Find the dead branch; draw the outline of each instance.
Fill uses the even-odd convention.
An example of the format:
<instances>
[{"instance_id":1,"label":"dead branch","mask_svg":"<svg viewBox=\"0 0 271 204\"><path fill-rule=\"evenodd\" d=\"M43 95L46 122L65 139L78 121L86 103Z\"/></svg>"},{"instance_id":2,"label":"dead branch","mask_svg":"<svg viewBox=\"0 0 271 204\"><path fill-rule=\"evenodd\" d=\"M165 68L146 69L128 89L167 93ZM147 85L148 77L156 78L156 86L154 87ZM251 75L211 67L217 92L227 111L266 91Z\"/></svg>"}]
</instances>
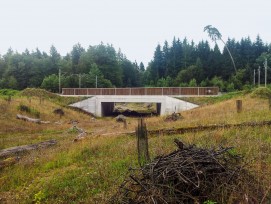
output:
<instances>
[{"instance_id":1,"label":"dead branch","mask_svg":"<svg viewBox=\"0 0 271 204\"><path fill-rule=\"evenodd\" d=\"M259 127L264 126L271 125L271 121L259 121L261 122L249 121L251 122L247 122L236 124L221 124L205 125L201 125L193 127L184 127L180 128L164 129L150 130L147 132L151 135L158 135L162 134L169 135L178 134L182 134L191 132L195 132L209 130L222 129L226 129L236 127Z\"/></svg>"},{"instance_id":2,"label":"dead branch","mask_svg":"<svg viewBox=\"0 0 271 204\"><path fill-rule=\"evenodd\" d=\"M84 138L88 135L87 134L86 132L83 132L78 135L76 137L73 141L76 142L80 140L86 139Z\"/></svg>"},{"instance_id":3,"label":"dead branch","mask_svg":"<svg viewBox=\"0 0 271 204\"><path fill-rule=\"evenodd\" d=\"M35 123L40 124L49 124L52 122L48 121L42 121L39 119L34 118L30 118L30 117L18 114L17 113L16 118L19 119L26 121Z\"/></svg>"},{"instance_id":4,"label":"dead branch","mask_svg":"<svg viewBox=\"0 0 271 204\"><path fill-rule=\"evenodd\" d=\"M149 163L138 169L130 169L130 174L127 178L121 185L117 194L111 199L111 203L171 203L203 203L208 200L214 200L220 203L225 202L234 195L238 199L249 193L250 197L262 198L262 190L258 191L256 196L253 186L249 189L242 189L242 183L247 182L255 181L255 178L250 175L244 167L241 156L236 154L231 153L232 147L221 147L214 149L199 148L194 145L188 146L176 139L174 141L178 149L167 155L159 156Z\"/></svg>"},{"instance_id":5,"label":"dead branch","mask_svg":"<svg viewBox=\"0 0 271 204\"><path fill-rule=\"evenodd\" d=\"M83 139L87 136L87 133L84 129L77 127L74 123L73 127L70 128L70 130L74 131L75 129L78 133L79 131L79 135L77 135L75 139L72 141L76 142Z\"/></svg>"},{"instance_id":6,"label":"dead branch","mask_svg":"<svg viewBox=\"0 0 271 204\"><path fill-rule=\"evenodd\" d=\"M0 153L0 158L5 158L9 157L13 155L17 155L21 153L26 152L33 150L44 148L46 148L50 146L54 145L58 142L55 140L49 140L47 141L46 141L34 144L19 146L9 148L1 150Z\"/></svg>"},{"instance_id":7,"label":"dead branch","mask_svg":"<svg viewBox=\"0 0 271 204\"><path fill-rule=\"evenodd\" d=\"M16 118L19 119L26 121L40 124L41 122L41 120L40 119L30 118L30 117L18 114L17 113Z\"/></svg>"}]
</instances>

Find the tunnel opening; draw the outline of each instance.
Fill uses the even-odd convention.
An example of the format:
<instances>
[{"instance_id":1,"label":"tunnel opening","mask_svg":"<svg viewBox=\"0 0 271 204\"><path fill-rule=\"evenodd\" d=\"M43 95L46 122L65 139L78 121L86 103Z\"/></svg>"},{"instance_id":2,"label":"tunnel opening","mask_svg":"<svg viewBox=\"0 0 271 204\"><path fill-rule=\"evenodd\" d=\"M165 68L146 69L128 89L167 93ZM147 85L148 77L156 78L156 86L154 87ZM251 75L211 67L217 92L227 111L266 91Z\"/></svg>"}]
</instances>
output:
<instances>
[{"instance_id":1,"label":"tunnel opening","mask_svg":"<svg viewBox=\"0 0 271 204\"><path fill-rule=\"evenodd\" d=\"M101 104L102 116L104 117L111 116L113 111L114 111L114 102L102 102Z\"/></svg>"},{"instance_id":2,"label":"tunnel opening","mask_svg":"<svg viewBox=\"0 0 271 204\"><path fill-rule=\"evenodd\" d=\"M161 111L161 103L122 103L106 102L102 102L102 114L104 117L113 116L117 116L121 114L125 116L132 117L148 117L160 115Z\"/></svg>"}]
</instances>

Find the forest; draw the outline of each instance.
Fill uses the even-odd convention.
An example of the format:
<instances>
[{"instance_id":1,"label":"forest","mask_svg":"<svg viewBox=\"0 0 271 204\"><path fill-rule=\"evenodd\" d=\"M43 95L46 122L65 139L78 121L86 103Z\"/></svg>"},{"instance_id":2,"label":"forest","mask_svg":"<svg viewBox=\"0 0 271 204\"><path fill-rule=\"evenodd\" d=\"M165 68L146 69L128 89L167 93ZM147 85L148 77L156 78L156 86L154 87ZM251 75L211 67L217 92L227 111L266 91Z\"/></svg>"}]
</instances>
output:
<instances>
[{"instance_id":1,"label":"forest","mask_svg":"<svg viewBox=\"0 0 271 204\"><path fill-rule=\"evenodd\" d=\"M43 88L53 92L59 92L59 80L60 78L62 88L67 87L96 87L96 78L97 80L97 87L161 87L209 86L218 86L221 91L229 91L240 90L254 86L254 70L255 72L256 83L258 83L258 72L259 66L261 71L260 78L261 83L264 83L264 68L263 64L266 58L269 65L271 62L271 44L265 43L258 34L255 40L251 40L250 37L243 38L239 41L230 38L225 42L232 55L236 65L236 71L233 65L230 57L225 47L221 51L215 42L201 41L197 44L192 41L188 41L187 38L181 39L174 37L171 43L165 41L163 45L158 44L154 51L153 59L145 67L143 63L132 62L119 50L117 52L113 45L101 43L98 45L90 46L86 49L79 44L74 45L72 49L67 55L63 56L58 52L56 46L51 46L49 53L42 52L37 48L33 52L26 49L23 53L19 53L10 49L4 54L0 56L0 89L15 89L20 90L31 87ZM271 78L271 74L267 74L267 81L270 82Z\"/></svg>"}]
</instances>

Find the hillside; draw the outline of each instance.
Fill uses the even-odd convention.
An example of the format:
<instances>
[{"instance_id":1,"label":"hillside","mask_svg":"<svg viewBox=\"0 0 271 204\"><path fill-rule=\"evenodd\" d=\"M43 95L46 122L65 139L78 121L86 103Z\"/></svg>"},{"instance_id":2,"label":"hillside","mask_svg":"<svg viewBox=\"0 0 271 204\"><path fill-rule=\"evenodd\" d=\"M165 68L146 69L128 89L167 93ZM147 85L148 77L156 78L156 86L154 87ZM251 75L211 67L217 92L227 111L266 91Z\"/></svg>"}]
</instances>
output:
<instances>
[{"instance_id":1,"label":"hillside","mask_svg":"<svg viewBox=\"0 0 271 204\"><path fill-rule=\"evenodd\" d=\"M102 118L94 119L90 116L65 107L74 99L60 99L55 95L48 96L40 90L28 90L15 95L8 99L5 95L0 97L0 150L15 146L32 144L50 139L57 139L57 145L47 148L32 151L16 156L17 161L12 164L0 169L0 203L108 203L126 176L129 167L138 167L137 160L136 137L131 135L137 124L137 118L127 118L127 129L124 128L122 123L117 123L114 118ZM173 141L175 137L187 144L195 144L201 147L234 146L236 152L243 155L249 170L257 179L256 183L244 184L255 186L255 191L259 190L258 186L263 186L263 192L267 198L270 194L271 162L271 147L270 126L265 126L221 128L211 130L197 131L176 135L167 135L165 130L178 128L195 127L213 124L234 124L246 122L252 122L271 121L268 99L262 98L262 94L245 94L239 93L229 98L225 97L218 100L201 99L202 107L181 113L184 119L173 122L165 122L163 117L146 118L147 130L161 130L159 135L149 135L149 147L151 158L172 152L175 148ZM18 113L34 117L38 115L42 121L50 121L50 124L37 124L15 119ZM77 127L82 128L87 132L86 138L77 142L72 142L78 134L72 127L71 121L78 121ZM240 114L236 112L236 99L243 100L243 110ZM62 118L52 112L60 107L64 112ZM28 107L33 111L27 112L17 109L23 105ZM14 159L5 157L6 161ZM190 99L195 101L199 99Z\"/></svg>"}]
</instances>

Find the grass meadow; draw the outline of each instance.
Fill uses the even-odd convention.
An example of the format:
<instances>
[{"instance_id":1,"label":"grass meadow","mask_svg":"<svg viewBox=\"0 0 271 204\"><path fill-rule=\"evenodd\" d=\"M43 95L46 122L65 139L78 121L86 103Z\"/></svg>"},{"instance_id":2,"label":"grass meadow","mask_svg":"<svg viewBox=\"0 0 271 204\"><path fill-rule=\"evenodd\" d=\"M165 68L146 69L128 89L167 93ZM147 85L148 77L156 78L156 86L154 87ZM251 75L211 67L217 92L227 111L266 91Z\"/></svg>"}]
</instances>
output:
<instances>
[{"instance_id":1,"label":"grass meadow","mask_svg":"<svg viewBox=\"0 0 271 204\"><path fill-rule=\"evenodd\" d=\"M66 107L67 103L64 99L55 101L50 98L42 98L32 93L28 96L18 95L12 96L10 101L0 96L0 150L10 147L35 143L51 139L57 139L57 145L44 149L37 150L18 155L19 159L15 164L0 169L0 203L108 203L110 199L117 191L119 186L127 175L129 167L138 167L136 141L136 136L123 134L134 131L137 124L137 118L127 118L127 129L124 128L122 123L118 123L112 118L99 118L95 120L90 116L77 112ZM261 127L243 127L194 132L177 135L149 135L149 149L151 157L169 153L176 149L173 142L174 138L178 138L186 144L193 144L202 147L234 146L237 153L243 155L249 171L257 178L255 182L246 185L263 186L266 195L270 195L271 181L271 126ZM195 109L181 113L184 119L173 122L165 122L163 117L153 117L145 119L148 130L165 129L214 124L232 124L253 121L257 122L271 120L271 113L268 100L259 96L253 97L249 94L237 94L233 96L212 100L207 98L195 99L203 105ZM16 113L24 114L32 117L31 113L20 112L17 107L23 104L40 113L40 119L44 121L50 121L50 124L36 124L16 119ZM79 122L77 126L86 130L88 134L84 140L73 142L78 133L69 129L72 127L71 120L75 120ZM243 100L243 109L241 113L236 113L236 99ZM52 112L58 108L62 108L65 114L61 118ZM7 160L12 158L4 158Z\"/></svg>"}]
</instances>

